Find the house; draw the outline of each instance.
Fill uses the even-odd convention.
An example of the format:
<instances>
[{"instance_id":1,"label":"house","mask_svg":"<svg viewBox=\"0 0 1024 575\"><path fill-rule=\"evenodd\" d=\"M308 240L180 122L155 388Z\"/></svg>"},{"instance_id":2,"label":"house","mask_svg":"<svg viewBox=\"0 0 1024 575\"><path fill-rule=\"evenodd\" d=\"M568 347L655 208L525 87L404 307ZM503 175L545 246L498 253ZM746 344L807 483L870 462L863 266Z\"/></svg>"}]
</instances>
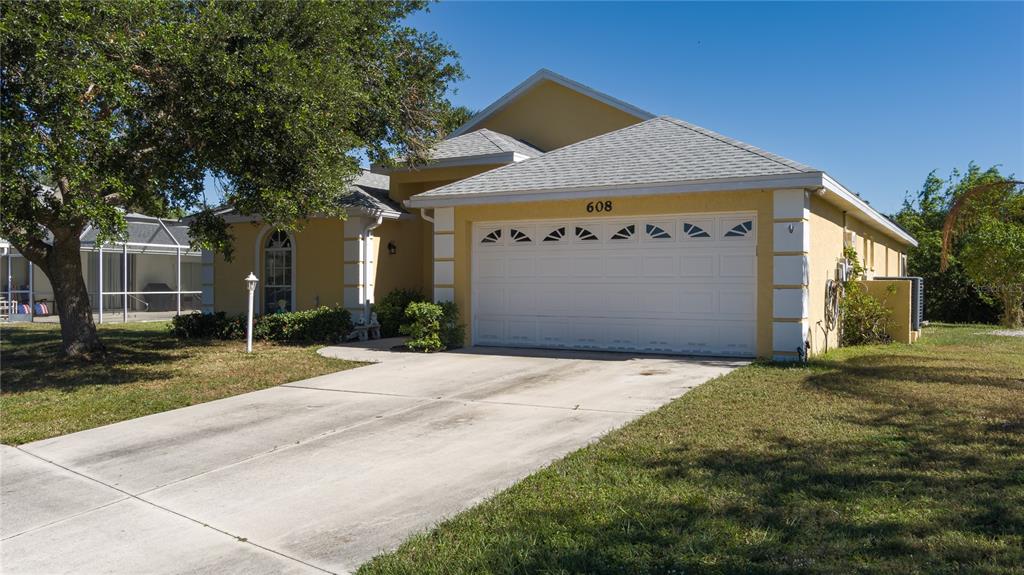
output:
<instances>
[{"instance_id":1,"label":"house","mask_svg":"<svg viewBox=\"0 0 1024 575\"><path fill-rule=\"evenodd\" d=\"M98 230L89 225L80 236L80 253L84 280L97 322L165 319L178 313L199 310L201 306L202 255L200 250L191 248L187 225L176 220L159 218L136 213L125 213L125 238L110 242L99 242ZM16 321L55 320L57 312L53 288L47 276L5 240L0 239L0 318Z\"/></svg>"},{"instance_id":2,"label":"house","mask_svg":"<svg viewBox=\"0 0 1024 575\"><path fill-rule=\"evenodd\" d=\"M655 115L552 72L542 69L476 115L435 148L427 165L369 170L353 182L347 221L313 218L295 235L272 229L255 218L233 218L237 254L233 262L211 261L215 290L208 294L210 308L242 314L246 304L242 279L252 270L262 279L259 308L265 312L338 303L362 317L373 299L398 288L419 289L439 301L456 301L466 324L467 341L480 345L593 349L791 359L836 345L836 334L826 326L826 286L840 274L844 244L856 247L870 276L904 276L907 250L916 240L826 173L672 117ZM903 286L897 307L909 309L909 286Z\"/></svg>"}]
</instances>

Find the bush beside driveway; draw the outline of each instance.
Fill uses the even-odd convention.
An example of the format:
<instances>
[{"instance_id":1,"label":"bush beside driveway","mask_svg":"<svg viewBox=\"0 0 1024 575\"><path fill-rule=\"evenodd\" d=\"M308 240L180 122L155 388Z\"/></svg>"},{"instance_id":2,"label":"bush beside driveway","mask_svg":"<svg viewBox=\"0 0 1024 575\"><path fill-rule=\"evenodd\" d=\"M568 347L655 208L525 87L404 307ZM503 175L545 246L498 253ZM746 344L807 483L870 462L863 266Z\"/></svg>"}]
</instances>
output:
<instances>
[{"instance_id":1,"label":"bush beside driveway","mask_svg":"<svg viewBox=\"0 0 1024 575\"><path fill-rule=\"evenodd\" d=\"M361 575L409 573L695 573L699 572L900 573L1021 573L1024 550L1024 339L995 336L984 326L932 326L919 344L845 348L805 367L754 364L707 383L670 404L541 471L481 505L405 542L396 552L380 556L359 571Z\"/></svg>"},{"instance_id":2,"label":"bush beside driveway","mask_svg":"<svg viewBox=\"0 0 1024 575\"><path fill-rule=\"evenodd\" d=\"M168 322L100 325L100 334L109 349L106 357L93 363L58 359L60 333L58 324L3 325L2 330L2 392L0 396L0 443L15 445L74 432L141 416L209 401L355 367L363 364L326 358L315 353L317 345L288 345L257 342L251 355L244 354L244 342L211 340L180 341L170 335Z\"/></svg>"}]
</instances>

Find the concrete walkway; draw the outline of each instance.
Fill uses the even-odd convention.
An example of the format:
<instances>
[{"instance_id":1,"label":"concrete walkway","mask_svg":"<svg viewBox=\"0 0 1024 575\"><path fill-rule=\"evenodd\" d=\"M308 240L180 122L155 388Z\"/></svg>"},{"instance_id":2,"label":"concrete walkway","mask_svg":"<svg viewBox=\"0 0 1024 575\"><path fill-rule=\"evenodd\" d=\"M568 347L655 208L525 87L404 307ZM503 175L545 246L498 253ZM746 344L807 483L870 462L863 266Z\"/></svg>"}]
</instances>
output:
<instances>
[{"instance_id":1,"label":"concrete walkway","mask_svg":"<svg viewBox=\"0 0 1024 575\"><path fill-rule=\"evenodd\" d=\"M428 355L348 347L321 350L327 356L382 360L377 364L20 446L0 449L0 570L4 573L347 573L381 551L393 548L408 536L477 503L537 469L709 379L742 365L742 361L644 357L616 354L483 349Z\"/></svg>"}]
</instances>

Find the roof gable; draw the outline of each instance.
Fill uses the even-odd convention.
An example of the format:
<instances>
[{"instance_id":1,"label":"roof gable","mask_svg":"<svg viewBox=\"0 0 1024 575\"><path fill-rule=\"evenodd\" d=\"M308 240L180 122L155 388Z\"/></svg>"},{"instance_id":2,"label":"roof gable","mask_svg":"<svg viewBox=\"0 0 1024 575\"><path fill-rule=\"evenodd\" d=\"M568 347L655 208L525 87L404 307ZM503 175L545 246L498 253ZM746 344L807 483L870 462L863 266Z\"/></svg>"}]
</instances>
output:
<instances>
[{"instance_id":1,"label":"roof gable","mask_svg":"<svg viewBox=\"0 0 1024 575\"><path fill-rule=\"evenodd\" d=\"M488 128L526 142L532 146L544 151L551 150L654 117L651 113L546 69L541 69L483 110L479 112L451 135L455 137L483 128Z\"/></svg>"}]
</instances>

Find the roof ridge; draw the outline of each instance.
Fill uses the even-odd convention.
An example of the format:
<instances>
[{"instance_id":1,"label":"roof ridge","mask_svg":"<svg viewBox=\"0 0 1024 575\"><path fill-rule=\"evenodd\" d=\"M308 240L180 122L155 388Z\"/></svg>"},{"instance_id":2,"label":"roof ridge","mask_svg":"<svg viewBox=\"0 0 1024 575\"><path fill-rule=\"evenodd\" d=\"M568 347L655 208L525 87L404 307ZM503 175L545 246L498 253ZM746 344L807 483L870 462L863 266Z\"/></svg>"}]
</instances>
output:
<instances>
[{"instance_id":1,"label":"roof ridge","mask_svg":"<svg viewBox=\"0 0 1024 575\"><path fill-rule=\"evenodd\" d=\"M668 115L664 115L656 118L665 120L684 128L714 139L737 148L801 172L807 172L818 171L813 168L800 162L772 153L742 141L734 139L702 127Z\"/></svg>"},{"instance_id":2,"label":"roof ridge","mask_svg":"<svg viewBox=\"0 0 1024 575\"><path fill-rule=\"evenodd\" d=\"M615 130L596 135L591 137L541 154L537 156L482 172L446 185L452 185L456 183L462 184L490 174L501 172L514 167L528 164L532 161L542 158L549 158L565 150L568 150L592 140L616 133L621 132L647 124L663 118L664 117L655 117Z\"/></svg>"},{"instance_id":3,"label":"roof ridge","mask_svg":"<svg viewBox=\"0 0 1024 575\"><path fill-rule=\"evenodd\" d=\"M492 131L486 128L482 128L476 131L490 143L495 146L498 150L503 152L508 151L504 148L489 135L493 134L496 136L501 134Z\"/></svg>"}]
</instances>

